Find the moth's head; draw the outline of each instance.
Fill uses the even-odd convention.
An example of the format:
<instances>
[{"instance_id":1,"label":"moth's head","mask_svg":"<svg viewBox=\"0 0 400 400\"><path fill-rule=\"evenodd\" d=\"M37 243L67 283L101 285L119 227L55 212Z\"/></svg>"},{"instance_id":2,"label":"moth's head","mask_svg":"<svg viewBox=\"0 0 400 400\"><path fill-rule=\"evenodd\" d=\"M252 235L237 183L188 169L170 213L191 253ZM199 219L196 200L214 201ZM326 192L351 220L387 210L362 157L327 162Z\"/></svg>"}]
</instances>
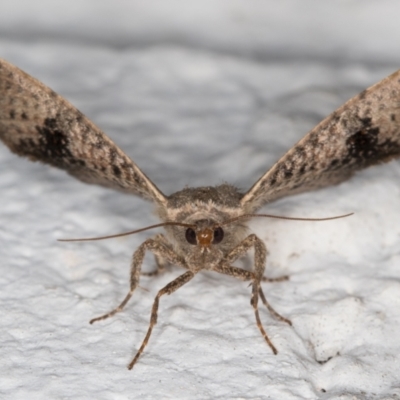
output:
<instances>
[{"instance_id":1,"label":"moth's head","mask_svg":"<svg viewBox=\"0 0 400 400\"><path fill-rule=\"evenodd\" d=\"M165 221L172 221L178 223L186 224L186 226L170 225L165 227L168 239L174 247L175 251L183 257L188 264L194 267L197 265L202 268L210 268L217 263L237 244L243 239L247 229L244 220L236 221L226 224L226 222L242 214L242 209L240 205L241 194L231 185L221 185L216 187L187 188L170 196L168 200L168 206L159 212L160 217Z\"/></svg>"},{"instance_id":2,"label":"moth's head","mask_svg":"<svg viewBox=\"0 0 400 400\"><path fill-rule=\"evenodd\" d=\"M217 224L216 225L213 221L205 220L196 221L196 222L193 226L186 229L185 234L185 238L188 243L192 245L199 246L202 252L207 251L211 248L212 245L218 245L223 241L225 233L223 228Z\"/></svg>"},{"instance_id":3,"label":"moth's head","mask_svg":"<svg viewBox=\"0 0 400 400\"><path fill-rule=\"evenodd\" d=\"M173 225L169 226L165 226L169 242L174 246L174 250L183 257L190 269L211 269L243 239L247 229L243 221L225 225L220 221L210 218L206 218L200 217L200 218L183 222L186 226Z\"/></svg>"}]
</instances>

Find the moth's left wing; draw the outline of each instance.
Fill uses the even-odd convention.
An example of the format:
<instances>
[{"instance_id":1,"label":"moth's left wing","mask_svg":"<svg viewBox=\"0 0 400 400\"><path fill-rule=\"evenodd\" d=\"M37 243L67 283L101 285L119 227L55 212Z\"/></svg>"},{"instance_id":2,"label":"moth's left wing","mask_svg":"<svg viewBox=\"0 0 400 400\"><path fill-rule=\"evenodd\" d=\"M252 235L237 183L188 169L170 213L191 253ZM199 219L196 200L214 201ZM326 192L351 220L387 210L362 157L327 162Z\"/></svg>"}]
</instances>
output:
<instances>
[{"instance_id":1,"label":"moth's left wing","mask_svg":"<svg viewBox=\"0 0 400 400\"><path fill-rule=\"evenodd\" d=\"M371 165L385 162L400 155L400 70L399 70L348 101L314 128L290 150L267 172L258 180L242 198L241 203L247 212L253 211L266 203L282 197L338 183L347 179L355 172Z\"/></svg>"},{"instance_id":2,"label":"moth's left wing","mask_svg":"<svg viewBox=\"0 0 400 400\"><path fill-rule=\"evenodd\" d=\"M167 200L163 194L127 155L117 146L97 127L87 118L66 100L37 80L4 60L0 60L0 139L16 154L27 157L33 161L39 161L63 169L76 178L87 183L92 183L131 193L156 202L160 204L165 204Z\"/></svg>"}]
</instances>

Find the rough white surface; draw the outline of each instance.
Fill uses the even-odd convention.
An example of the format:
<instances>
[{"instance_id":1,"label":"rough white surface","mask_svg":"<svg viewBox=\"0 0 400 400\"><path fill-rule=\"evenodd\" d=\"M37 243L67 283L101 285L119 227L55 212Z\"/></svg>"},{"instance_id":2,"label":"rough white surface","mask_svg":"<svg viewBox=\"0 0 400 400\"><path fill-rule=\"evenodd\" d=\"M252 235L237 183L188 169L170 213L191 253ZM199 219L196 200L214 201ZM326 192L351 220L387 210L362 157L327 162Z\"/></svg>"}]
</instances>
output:
<instances>
[{"instance_id":1,"label":"rough white surface","mask_svg":"<svg viewBox=\"0 0 400 400\"><path fill-rule=\"evenodd\" d=\"M281 323L261 307L261 318L280 354L273 356L255 325L248 284L215 274L201 273L185 287L160 302L159 321L144 354L131 372L126 369L147 329L151 306L155 292L182 271L174 269L159 278L146 278L124 312L106 321L89 326L89 319L113 308L126 294L131 253L150 233L102 242L86 243L58 243L56 238L101 235L141 227L155 222L150 205L136 198L79 183L62 172L16 157L0 146L0 232L1 254L0 295L0 358L1 362L0 397L6 399L187 399L394 399L400 397L399 359L400 313L400 162L369 169L339 186L282 200L265 208L268 212L293 216L328 216L354 211L356 215L343 220L317 223L259 220L252 222L252 230L265 240L270 253L267 266L268 276L290 275L290 282L264 285L270 304L293 321L293 328ZM246 190L268 167L320 120L353 95L399 68L399 2L346 1L336 2L296 1L252 1L152 2L70 1L63 6L56 2L3 0L0 9L0 56L16 64L69 99L119 144L167 195L183 187L231 182ZM144 268L151 271L154 259L148 256ZM250 266L250 259L239 265Z\"/></svg>"}]
</instances>

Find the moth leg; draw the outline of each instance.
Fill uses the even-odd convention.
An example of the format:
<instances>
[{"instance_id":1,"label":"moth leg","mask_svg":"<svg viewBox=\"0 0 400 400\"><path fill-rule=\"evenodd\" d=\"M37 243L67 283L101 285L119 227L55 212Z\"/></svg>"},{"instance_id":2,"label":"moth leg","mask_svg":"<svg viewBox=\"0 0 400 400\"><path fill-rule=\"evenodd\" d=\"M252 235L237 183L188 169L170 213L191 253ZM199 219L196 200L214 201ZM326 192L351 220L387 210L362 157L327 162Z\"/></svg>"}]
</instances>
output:
<instances>
[{"instance_id":1,"label":"moth leg","mask_svg":"<svg viewBox=\"0 0 400 400\"><path fill-rule=\"evenodd\" d=\"M261 280L263 281L261 282L280 282L289 280L289 276L287 275L283 275L285 276L282 276L274 278L270 278L263 276Z\"/></svg>"},{"instance_id":2,"label":"moth leg","mask_svg":"<svg viewBox=\"0 0 400 400\"><path fill-rule=\"evenodd\" d=\"M251 234L238 245L226 256L224 260L215 270L219 272L234 276L244 280L252 280L252 295L250 303L253 307L257 325L261 333L275 355L277 354L277 350L267 335L259 317L258 302L259 295L264 303L271 313L279 319L289 323L290 321L279 315L269 304L266 300L261 288L260 283L263 277L266 261L267 251L265 245L256 235ZM252 272L247 271L228 265L246 253L253 246L255 251L254 260L254 271ZM284 279L278 277L278 281Z\"/></svg>"},{"instance_id":3,"label":"moth leg","mask_svg":"<svg viewBox=\"0 0 400 400\"><path fill-rule=\"evenodd\" d=\"M128 370L132 369L135 364L139 358L147 344L151 335L153 327L157 322L157 315L160 297L165 294L171 294L174 292L193 278L195 274L190 271L188 271L178 277L168 284L158 292L154 300L152 308L149 327L145 337L140 347L135 356L128 366Z\"/></svg>"},{"instance_id":4,"label":"moth leg","mask_svg":"<svg viewBox=\"0 0 400 400\"><path fill-rule=\"evenodd\" d=\"M259 294L262 301L267 308L274 317L283 322L285 322L291 326L292 326L292 322L288 319L284 317L274 310L271 305L270 305L266 299L262 289L260 286L259 290Z\"/></svg>"},{"instance_id":5,"label":"moth leg","mask_svg":"<svg viewBox=\"0 0 400 400\"><path fill-rule=\"evenodd\" d=\"M254 273L250 271L244 270L240 268L228 265L220 264L214 271L235 277L244 281L249 280L253 280L253 285L251 303L253 307L255 312L256 322L259 329L264 338L269 346L272 350L274 354L277 354L277 350L267 335L264 329L259 316L258 307L258 299L257 292L255 292L257 285L254 284L256 278ZM267 302L267 308L271 311L273 310L272 314L283 318L278 314L273 309L268 307L269 305ZM262 288L258 287L260 289Z\"/></svg>"},{"instance_id":6,"label":"moth leg","mask_svg":"<svg viewBox=\"0 0 400 400\"><path fill-rule=\"evenodd\" d=\"M252 272L236 267L228 265L221 265L214 270L217 272L232 276L239 279L245 281L254 279L254 275ZM259 294L262 301L267 308L273 316L282 321L287 323L292 326L292 324L290 320L282 316L277 312L272 307L267 301L263 292L262 288L260 286L259 290Z\"/></svg>"},{"instance_id":7,"label":"moth leg","mask_svg":"<svg viewBox=\"0 0 400 400\"><path fill-rule=\"evenodd\" d=\"M152 251L155 254L159 255L170 262L184 267L184 264L180 257L170 248L165 246L165 244L156 238L146 240L134 253L132 258L130 276L130 290L118 307L108 313L96 318L90 320L90 324L110 317L121 311L130 299L139 283L140 271L146 250Z\"/></svg>"},{"instance_id":8,"label":"moth leg","mask_svg":"<svg viewBox=\"0 0 400 400\"><path fill-rule=\"evenodd\" d=\"M267 250L265 245L255 234L251 234L235 247L231 251L224 259L224 261L230 264L235 261L239 258L244 255L253 247L255 251L254 258L254 275L253 282L258 282L258 287L261 281L274 282L278 282L283 281L288 279L288 277L284 276L276 278L269 278L263 277L265 269L266 260L267 254Z\"/></svg>"},{"instance_id":9,"label":"moth leg","mask_svg":"<svg viewBox=\"0 0 400 400\"><path fill-rule=\"evenodd\" d=\"M229 265L230 264L220 263L213 271L223 274L231 276L244 281L253 280L255 277L253 272Z\"/></svg>"},{"instance_id":10,"label":"moth leg","mask_svg":"<svg viewBox=\"0 0 400 400\"><path fill-rule=\"evenodd\" d=\"M252 272L236 267L231 266L233 265L221 265L214 271L219 272L222 274L229 275L242 280L243 281L250 281L254 279L254 275ZM292 322L288 319L284 317L274 310L265 297L263 290L262 291L261 285L259 289L259 293L261 300L265 305L270 313L275 317L281 321L285 322L291 326Z\"/></svg>"},{"instance_id":11,"label":"moth leg","mask_svg":"<svg viewBox=\"0 0 400 400\"><path fill-rule=\"evenodd\" d=\"M260 241L262 245L266 246L264 244L255 234L250 235L235 247L224 259L230 264L237 260L239 258L247 253L254 245L255 241ZM266 282L280 282L288 280L289 276L285 275L278 277L274 278L270 278L262 276L261 281ZM265 262L263 264L263 274L265 267ZM265 261L267 252L265 248Z\"/></svg>"},{"instance_id":12,"label":"moth leg","mask_svg":"<svg viewBox=\"0 0 400 400\"><path fill-rule=\"evenodd\" d=\"M155 261L156 265L157 268L153 271L149 272L141 272L141 275L144 276L151 277L156 276L165 272L166 266L168 265L168 261L163 257L158 254L154 254ZM160 234L159 234L155 236L154 240L156 240L164 243L165 246L170 248L170 246L166 239L164 235Z\"/></svg>"},{"instance_id":13,"label":"moth leg","mask_svg":"<svg viewBox=\"0 0 400 400\"><path fill-rule=\"evenodd\" d=\"M243 269L229 265L220 265L215 271L225 275L229 275L242 280L243 281L250 281L254 279L254 275L253 272L247 271ZM262 290L261 285L259 289L259 293L261 300L265 305L268 309L268 310L273 316L281 321L285 322L291 326L292 322L288 319L284 317L274 310L265 297L263 290Z\"/></svg>"},{"instance_id":14,"label":"moth leg","mask_svg":"<svg viewBox=\"0 0 400 400\"><path fill-rule=\"evenodd\" d=\"M277 350L270 340L266 333L262 324L259 316L258 305L258 298L260 287L261 289L260 282L264 273L266 261L267 251L265 244L256 236L252 237L252 241L254 244L254 261L255 279L253 280L251 301L250 302L253 307L256 319L257 325L261 333L269 346L272 350L274 354L277 354Z\"/></svg>"}]
</instances>

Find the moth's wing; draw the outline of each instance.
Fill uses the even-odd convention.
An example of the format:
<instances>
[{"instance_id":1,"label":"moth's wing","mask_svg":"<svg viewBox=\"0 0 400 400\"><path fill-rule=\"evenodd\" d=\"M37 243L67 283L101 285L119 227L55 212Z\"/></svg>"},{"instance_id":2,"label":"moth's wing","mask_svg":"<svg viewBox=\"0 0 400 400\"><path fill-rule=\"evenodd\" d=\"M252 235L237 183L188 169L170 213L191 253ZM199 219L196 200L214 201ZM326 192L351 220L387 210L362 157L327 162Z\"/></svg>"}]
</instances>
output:
<instances>
[{"instance_id":1,"label":"moth's wing","mask_svg":"<svg viewBox=\"0 0 400 400\"><path fill-rule=\"evenodd\" d=\"M65 170L70 174L82 181L128 192L165 205L166 199L162 193L146 176L131 159L112 142L107 136L79 111L63 98L40 82L9 63L0 59L0 139L16 154L27 157L33 161L40 161Z\"/></svg>"},{"instance_id":2,"label":"moth's wing","mask_svg":"<svg viewBox=\"0 0 400 400\"><path fill-rule=\"evenodd\" d=\"M241 205L248 211L257 209L266 203L282 197L338 183L347 179L356 171L374 164L385 162L400 155L400 70L351 99L325 119L312 130L290 150L267 172L258 180L242 198Z\"/></svg>"}]
</instances>

